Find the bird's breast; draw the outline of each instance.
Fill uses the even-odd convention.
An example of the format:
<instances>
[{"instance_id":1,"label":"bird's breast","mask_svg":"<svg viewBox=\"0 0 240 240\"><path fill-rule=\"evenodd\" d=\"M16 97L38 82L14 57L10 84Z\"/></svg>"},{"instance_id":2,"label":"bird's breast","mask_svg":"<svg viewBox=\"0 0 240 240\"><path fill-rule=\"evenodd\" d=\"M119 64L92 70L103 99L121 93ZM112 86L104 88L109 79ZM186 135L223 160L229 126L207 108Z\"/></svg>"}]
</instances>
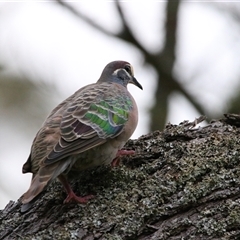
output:
<instances>
[{"instance_id":1,"label":"bird's breast","mask_svg":"<svg viewBox=\"0 0 240 240\"><path fill-rule=\"evenodd\" d=\"M87 151L74 156L73 155L74 159L75 162L71 170L76 171L81 171L103 165L109 165L116 156L119 149L120 147L121 149L122 144L118 143L117 145L116 140L112 141L110 140L105 143L101 145Z\"/></svg>"}]
</instances>

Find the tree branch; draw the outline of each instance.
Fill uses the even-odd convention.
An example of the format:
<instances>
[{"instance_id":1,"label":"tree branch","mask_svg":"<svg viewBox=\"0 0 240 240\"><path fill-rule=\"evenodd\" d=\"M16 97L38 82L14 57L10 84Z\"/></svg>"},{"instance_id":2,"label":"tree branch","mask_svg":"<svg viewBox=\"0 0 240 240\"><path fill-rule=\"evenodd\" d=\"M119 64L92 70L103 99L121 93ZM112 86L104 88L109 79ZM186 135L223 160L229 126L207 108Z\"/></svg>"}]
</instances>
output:
<instances>
[{"instance_id":1,"label":"tree branch","mask_svg":"<svg viewBox=\"0 0 240 240\"><path fill-rule=\"evenodd\" d=\"M145 57L149 57L150 55L149 53L143 46L135 37L131 29L130 30L130 26L127 21L125 16L124 15L123 10L119 1L120 0L116 0L118 1L115 1L116 7L120 16L122 21L123 27L122 31L118 34L115 36L129 43L134 45L141 50L143 54Z\"/></svg>"},{"instance_id":2,"label":"tree branch","mask_svg":"<svg viewBox=\"0 0 240 240\"><path fill-rule=\"evenodd\" d=\"M238 129L240 116L227 114L225 119L213 121L208 126L196 128L196 124L204 120L204 116L192 122L185 121L178 125L168 124L163 132L157 131L141 137L137 140L131 140L127 143L126 148L136 150L136 155L122 158L122 165L114 169L102 168L80 173L78 177L72 184L75 192L80 195L94 192L96 196L85 205L75 204L62 204L65 194L60 184L56 181L50 185L41 198L38 199L30 210L24 214L20 214L20 203L11 201L4 210L0 211L0 239L11 240L22 238L26 240L35 239L122 239L126 240L135 239L149 240L158 239L240 239L240 179L239 175L240 171L239 128Z\"/></svg>"},{"instance_id":3,"label":"tree branch","mask_svg":"<svg viewBox=\"0 0 240 240\"><path fill-rule=\"evenodd\" d=\"M96 30L101 32L108 36L112 37L116 37L116 33L115 35L114 33L109 31L100 25L98 24L86 15L81 12L76 10L75 8L68 4L68 2L61 0L56 0L56 2L57 2L66 9L70 11L72 13L77 17L82 20L88 24Z\"/></svg>"}]
</instances>

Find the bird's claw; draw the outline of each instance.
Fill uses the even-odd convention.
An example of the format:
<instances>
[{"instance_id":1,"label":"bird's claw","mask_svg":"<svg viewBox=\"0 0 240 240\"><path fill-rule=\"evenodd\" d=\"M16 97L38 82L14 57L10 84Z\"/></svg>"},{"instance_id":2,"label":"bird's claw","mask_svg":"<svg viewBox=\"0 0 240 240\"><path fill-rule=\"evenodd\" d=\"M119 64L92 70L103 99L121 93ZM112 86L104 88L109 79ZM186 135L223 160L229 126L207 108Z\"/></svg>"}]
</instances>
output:
<instances>
[{"instance_id":1,"label":"bird's claw","mask_svg":"<svg viewBox=\"0 0 240 240\"><path fill-rule=\"evenodd\" d=\"M115 167L119 166L120 162L120 157L122 156L131 155L135 153L135 151L133 150L126 150L120 149L122 150L118 150L116 157L112 160L111 165L111 167Z\"/></svg>"},{"instance_id":2,"label":"bird's claw","mask_svg":"<svg viewBox=\"0 0 240 240\"><path fill-rule=\"evenodd\" d=\"M76 196L73 192L69 194L68 194L67 198L64 200L64 204L71 202L76 202L82 204L86 204L90 199L94 198L94 195L89 195L82 197L80 197Z\"/></svg>"}]
</instances>

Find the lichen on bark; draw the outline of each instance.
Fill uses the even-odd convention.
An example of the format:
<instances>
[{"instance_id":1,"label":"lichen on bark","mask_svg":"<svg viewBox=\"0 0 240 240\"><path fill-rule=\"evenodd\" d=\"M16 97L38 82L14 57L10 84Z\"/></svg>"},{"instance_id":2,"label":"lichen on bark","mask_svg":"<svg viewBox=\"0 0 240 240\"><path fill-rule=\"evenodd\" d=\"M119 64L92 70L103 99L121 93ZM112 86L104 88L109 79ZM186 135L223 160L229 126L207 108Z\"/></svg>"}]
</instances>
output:
<instances>
[{"instance_id":1,"label":"lichen on bark","mask_svg":"<svg viewBox=\"0 0 240 240\"><path fill-rule=\"evenodd\" d=\"M214 121L204 127L195 126L205 119L202 117L193 122L185 121L178 125L168 124L162 132L156 131L143 136L136 140L129 140L125 147L136 151L135 155L128 157L123 157L121 166L115 168L105 167L81 173L78 179L71 181L78 195L94 194L95 198L89 201L86 205L72 204L62 204L65 194L60 183L56 182L52 183L43 195L33 206L29 211L23 214L20 211L20 203L11 201L0 213L0 239L122 239L240 239L240 140L239 136L240 116L229 113L224 119Z\"/></svg>"}]
</instances>

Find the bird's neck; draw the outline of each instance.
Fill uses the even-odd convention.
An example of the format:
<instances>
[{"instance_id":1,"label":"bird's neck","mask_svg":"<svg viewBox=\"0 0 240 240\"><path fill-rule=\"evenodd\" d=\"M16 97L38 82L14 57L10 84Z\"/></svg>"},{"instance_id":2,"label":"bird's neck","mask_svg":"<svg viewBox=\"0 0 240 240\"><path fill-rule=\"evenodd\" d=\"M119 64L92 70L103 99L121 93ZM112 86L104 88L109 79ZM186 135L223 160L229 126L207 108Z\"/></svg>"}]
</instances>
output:
<instances>
[{"instance_id":1,"label":"bird's neck","mask_svg":"<svg viewBox=\"0 0 240 240\"><path fill-rule=\"evenodd\" d=\"M127 81L123 81L125 80L123 79L118 78L120 77L112 76L109 82L116 83L121 85L125 87L127 87Z\"/></svg>"}]
</instances>

